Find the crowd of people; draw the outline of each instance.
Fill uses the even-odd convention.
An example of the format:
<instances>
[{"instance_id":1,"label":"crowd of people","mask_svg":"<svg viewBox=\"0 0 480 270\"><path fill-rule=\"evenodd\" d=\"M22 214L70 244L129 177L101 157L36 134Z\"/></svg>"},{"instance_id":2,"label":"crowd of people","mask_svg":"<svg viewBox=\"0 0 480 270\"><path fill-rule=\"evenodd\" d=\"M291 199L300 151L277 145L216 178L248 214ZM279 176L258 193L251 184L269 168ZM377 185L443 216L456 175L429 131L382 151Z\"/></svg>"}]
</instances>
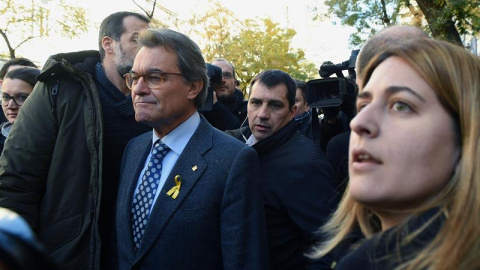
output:
<instances>
[{"instance_id":1,"label":"crowd of people","mask_svg":"<svg viewBox=\"0 0 480 270\"><path fill-rule=\"evenodd\" d=\"M1 126L0 187L0 269L233 269L284 270L317 269L480 269L480 170L476 166L480 157L480 59L460 46L433 39L420 29L409 26L392 26L372 36L362 47L356 63L356 114L346 130L321 145L313 137L320 121L317 109L309 106L307 84L278 69L261 70L252 80L248 100L239 89L235 67L228 59L217 58L211 64L221 69L221 82L211 83L201 50L191 38L174 30L149 28L149 18L133 12L116 12L104 19L99 30L99 50L56 54L48 59L41 71L27 59L12 59L1 69L2 106L5 118ZM209 94L213 95L211 109L201 110Z\"/></svg>"}]
</instances>

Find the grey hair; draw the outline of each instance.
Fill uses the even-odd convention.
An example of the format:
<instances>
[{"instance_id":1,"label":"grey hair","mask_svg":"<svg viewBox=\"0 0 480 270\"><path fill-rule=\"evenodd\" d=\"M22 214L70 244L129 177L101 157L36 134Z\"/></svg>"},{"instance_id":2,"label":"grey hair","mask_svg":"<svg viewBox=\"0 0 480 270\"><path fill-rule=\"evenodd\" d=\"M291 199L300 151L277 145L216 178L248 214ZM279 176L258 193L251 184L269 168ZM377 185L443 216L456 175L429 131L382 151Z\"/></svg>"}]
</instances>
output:
<instances>
[{"instance_id":1,"label":"grey hair","mask_svg":"<svg viewBox=\"0 0 480 270\"><path fill-rule=\"evenodd\" d=\"M178 67L186 80L190 82L202 80L203 84L202 89L195 99L194 102L197 109L202 107L207 98L207 89L209 81L207 73L205 61L198 45L187 36L181 33L169 29L162 28L158 29L147 29L141 32L138 39L139 49L143 47L153 48L156 47L161 46L176 52L178 57Z\"/></svg>"}]
</instances>

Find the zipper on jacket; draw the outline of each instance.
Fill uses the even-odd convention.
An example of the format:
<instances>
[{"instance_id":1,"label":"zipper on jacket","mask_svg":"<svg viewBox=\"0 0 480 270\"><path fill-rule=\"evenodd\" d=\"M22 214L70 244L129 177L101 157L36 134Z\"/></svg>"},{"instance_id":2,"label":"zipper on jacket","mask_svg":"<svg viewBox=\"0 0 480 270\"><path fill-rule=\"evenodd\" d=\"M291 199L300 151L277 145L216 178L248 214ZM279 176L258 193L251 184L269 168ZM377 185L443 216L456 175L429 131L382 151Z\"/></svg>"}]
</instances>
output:
<instances>
[{"instance_id":1,"label":"zipper on jacket","mask_svg":"<svg viewBox=\"0 0 480 270\"><path fill-rule=\"evenodd\" d=\"M55 115L56 111L57 101L57 97L59 84L59 80L56 80L54 85L53 86L51 93L52 99L52 108L51 110L54 115Z\"/></svg>"}]
</instances>

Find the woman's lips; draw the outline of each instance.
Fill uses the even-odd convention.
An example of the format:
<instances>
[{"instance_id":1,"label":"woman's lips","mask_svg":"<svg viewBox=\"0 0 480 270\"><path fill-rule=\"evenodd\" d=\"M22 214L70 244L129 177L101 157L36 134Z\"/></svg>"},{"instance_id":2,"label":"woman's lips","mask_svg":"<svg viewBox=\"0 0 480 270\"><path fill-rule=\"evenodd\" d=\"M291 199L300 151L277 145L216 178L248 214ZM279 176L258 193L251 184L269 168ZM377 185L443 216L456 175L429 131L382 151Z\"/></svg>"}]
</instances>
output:
<instances>
[{"instance_id":1,"label":"woman's lips","mask_svg":"<svg viewBox=\"0 0 480 270\"><path fill-rule=\"evenodd\" d=\"M381 160L369 152L362 149L356 149L352 151L352 157L351 155L352 163L351 161L354 170L360 171L372 169L384 163Z\"/></svg>"}]
</instances>

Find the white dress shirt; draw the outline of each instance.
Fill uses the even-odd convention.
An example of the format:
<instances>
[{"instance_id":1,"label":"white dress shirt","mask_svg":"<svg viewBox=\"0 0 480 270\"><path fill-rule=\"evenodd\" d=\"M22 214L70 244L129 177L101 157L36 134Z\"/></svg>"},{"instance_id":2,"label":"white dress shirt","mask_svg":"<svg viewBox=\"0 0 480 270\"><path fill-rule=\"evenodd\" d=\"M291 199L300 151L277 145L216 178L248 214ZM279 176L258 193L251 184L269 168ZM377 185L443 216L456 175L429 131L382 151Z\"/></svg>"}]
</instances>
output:
<instances>
[{"instance_id":1,"label":"white dress shirt","mask_svg":"<svg viewBox=\"0 0 480 270\"><path fill-rule=\"evenodd\" d=\"M200 122L200 115L196 112L184 122L160 140L171 149L167 153L162 162L162 169L161 176L155 196L150 211L151 211L172 169L192 136L198 127ZM145 162L144 167L141 172L137 181L136 189L133 195L134 197L137 192L151 156L151 150ZM155 142L160 139L153 130L152 149Z\"/></svg>"}]
</instances>

